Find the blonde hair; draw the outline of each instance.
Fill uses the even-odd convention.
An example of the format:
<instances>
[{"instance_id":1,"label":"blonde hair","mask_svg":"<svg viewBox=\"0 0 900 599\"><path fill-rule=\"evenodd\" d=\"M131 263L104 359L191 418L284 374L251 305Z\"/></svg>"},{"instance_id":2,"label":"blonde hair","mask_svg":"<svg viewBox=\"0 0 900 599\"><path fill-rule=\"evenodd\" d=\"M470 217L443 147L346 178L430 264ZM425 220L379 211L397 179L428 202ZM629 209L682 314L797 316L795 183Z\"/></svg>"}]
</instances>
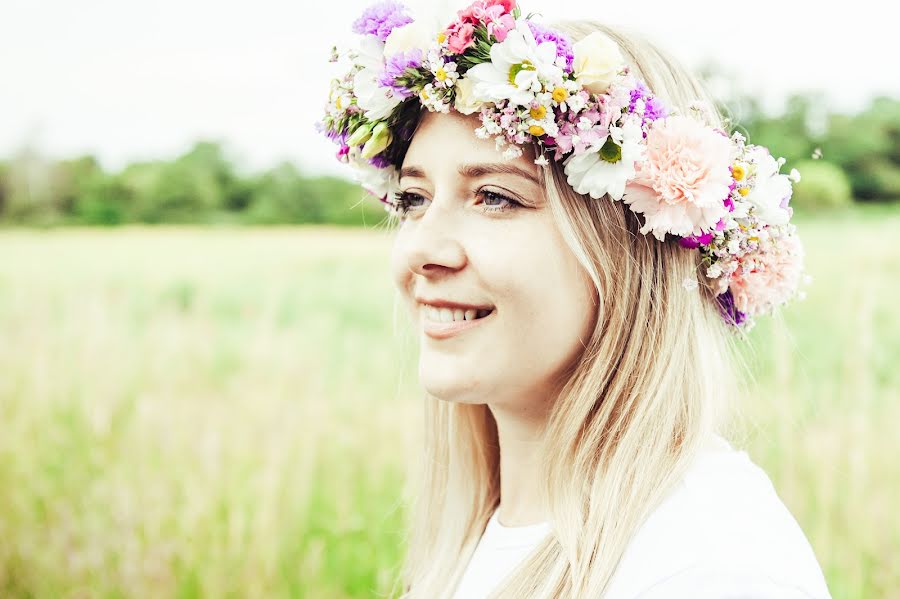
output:
<instances>
[{"instance_id":1,"label":"blonde hair","mask_svg":"<svg viewBox=\"0 0 900 599\"><path fill-rule=\"evenodd\" d=\"M565 241L593 281L598 299L595 324L582 355L571 367L551 407L543 441L544 493L553 530L492 594L494 598L602 597L634 532L677 481L709 434L720 431L728 412L726 401L737 394L733 349L709 288L688 292L682 281L697 277L698 253L681 248L676 241L661 242L640 233L638 219L623 203L580 196L567 184L560 164L551 162L545 184L548 199ZM500 498L499 448L496 424L487 405L462 404L425 397L425 465L409 518L407 553L400 582L405 599L450 598ZM696 99L705 102L698 118L721 128L722 119L709 95L695 77L647 41L595 22L556 23L574 42L594 31L602 31L618 43L632 70L667 105L685 114Z\"/></svg>"}]
</instances>

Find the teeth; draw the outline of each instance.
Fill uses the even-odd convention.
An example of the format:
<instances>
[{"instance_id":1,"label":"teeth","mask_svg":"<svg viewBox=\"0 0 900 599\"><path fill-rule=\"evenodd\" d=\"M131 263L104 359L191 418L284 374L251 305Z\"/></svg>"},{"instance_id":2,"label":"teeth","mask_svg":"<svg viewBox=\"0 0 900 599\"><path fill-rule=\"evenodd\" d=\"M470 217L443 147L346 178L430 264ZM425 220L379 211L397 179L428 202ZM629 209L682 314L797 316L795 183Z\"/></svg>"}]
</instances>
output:
<instances>
[{"instance_id":1,"label":"teeth","mask_svg":"<svg viewBox=\"0 0 900 599\"><path fill-rule=\"evenodd\" d=\"M433 306L425 305L423 307L425 315L430 321L442 322L468 321L484 317L492 311L488 309L478 310L474 309L464 310L460 309L438 308Z\"/></svg>"}]
</instances>

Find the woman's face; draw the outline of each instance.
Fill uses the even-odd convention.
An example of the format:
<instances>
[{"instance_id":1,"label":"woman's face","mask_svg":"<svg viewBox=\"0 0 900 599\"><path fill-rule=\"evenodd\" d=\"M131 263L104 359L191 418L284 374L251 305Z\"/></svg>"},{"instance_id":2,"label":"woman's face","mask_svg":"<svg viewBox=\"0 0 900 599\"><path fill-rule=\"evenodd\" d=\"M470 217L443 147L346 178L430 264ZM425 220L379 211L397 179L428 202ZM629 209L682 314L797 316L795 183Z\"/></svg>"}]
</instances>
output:
<instances>
[{"instance_id":1,"label":"woman's face","mask_svg":"<svg viewBox=\"0 0 900 599\"><path fill-rule=\"evenodd\" d=\"M504 159L491 140L480 139L472 132L480 125L475 115L425 113L402 164L400 183L401 200L409 209L397 231L391 261L393 279L408 305L420 343L419 376L426 391L440 399L524 409L541 407L558 389L560 374L579 356L593 324L593 286L560 236L530 151L513 160ZM452 313L425 304L445 302L469 306L468 316L460 306L454 316L472 317L475 308L492 308L489 316L459 323L443 322Z\"/></svg>"}]
</instances>

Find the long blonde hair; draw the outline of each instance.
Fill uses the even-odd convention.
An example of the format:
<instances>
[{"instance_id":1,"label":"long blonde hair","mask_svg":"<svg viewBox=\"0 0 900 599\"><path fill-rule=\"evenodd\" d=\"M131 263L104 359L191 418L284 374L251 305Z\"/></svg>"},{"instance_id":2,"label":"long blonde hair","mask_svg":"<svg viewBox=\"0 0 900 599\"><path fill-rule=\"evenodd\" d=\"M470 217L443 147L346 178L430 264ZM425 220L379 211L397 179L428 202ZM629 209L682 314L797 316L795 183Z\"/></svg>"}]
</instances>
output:
<instances>
[{"instance_id":1,"label":"long blonde hair","mask_svg":"<svg viewBox=\"0 0 900 599\"><path fill-rule=\"evenodd\" d=\"M594 328L582 355L572 366L551 406L543 441L544 493L553 530L491 596L498 599L602 597L625 549L638 527L677 481L708 435L720 431L728 400L736 395L733 347L710 290L704 286L691 293L683 286L684 279L697 277L698 253L679 247L677 241L660 242L638 232L639 220L622 202L589 199L572 191L559 164L551 162L545 182L548 199L565 241L593 281L598 299ZM401 582L404 599L437 599L451 596L500 497L499 448L496 423L487 405L462 404L425 397L425 465L409 516L407 551ZM593 21L556 23L555 27L575 41L598 29L617 42L636 76L671 107L686 115L695 99L705 103L698 118L721 128L722 118L708 94L694 76L647 41Z\"/></svg>"}]
</instances>

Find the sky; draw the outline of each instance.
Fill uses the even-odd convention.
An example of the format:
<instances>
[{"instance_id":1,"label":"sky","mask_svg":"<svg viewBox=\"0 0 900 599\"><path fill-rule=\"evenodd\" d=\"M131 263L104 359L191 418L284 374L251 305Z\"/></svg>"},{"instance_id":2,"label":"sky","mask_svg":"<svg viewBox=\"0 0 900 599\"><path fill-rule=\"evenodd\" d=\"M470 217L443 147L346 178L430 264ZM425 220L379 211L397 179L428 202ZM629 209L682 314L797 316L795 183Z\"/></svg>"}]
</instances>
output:
<instances>
[{"instance_id":1,"label":"sky","mask_svg":"<svg viewBox=\"0 0 900 599\"><path fill-rule=\"evenodd\" d=\"M107 169L117 169L132 161L175 157L200 139L222 141L236 164L247 171L262 170L287 159L310 173L343 174L343 167L333 159L334 145L312 129L327 96L329 78L337 74L327 60L332 46L353 44L352 22L370 2L355 0L324 2L273 0L234 3L227 0L2 0L0 22L0 158L7 157L27 146L55 159L93 153ZM759 96L767 108L776 113L786 95L796 92L821 91L831 109L851 112L863 108L874 95L900 96L900 82L895 64L900 48L894 24L872 0L856 0L843 13L799 2L762 0L729 3L713 0L613 3L579 0L521 4L523 13L538 12L544 20L590 18L637 31L692 68L711 62L737 77L739 88ZM446 22L464 2L405 1L417 17L436 17Z\"/></svg>"}]
</instances>

